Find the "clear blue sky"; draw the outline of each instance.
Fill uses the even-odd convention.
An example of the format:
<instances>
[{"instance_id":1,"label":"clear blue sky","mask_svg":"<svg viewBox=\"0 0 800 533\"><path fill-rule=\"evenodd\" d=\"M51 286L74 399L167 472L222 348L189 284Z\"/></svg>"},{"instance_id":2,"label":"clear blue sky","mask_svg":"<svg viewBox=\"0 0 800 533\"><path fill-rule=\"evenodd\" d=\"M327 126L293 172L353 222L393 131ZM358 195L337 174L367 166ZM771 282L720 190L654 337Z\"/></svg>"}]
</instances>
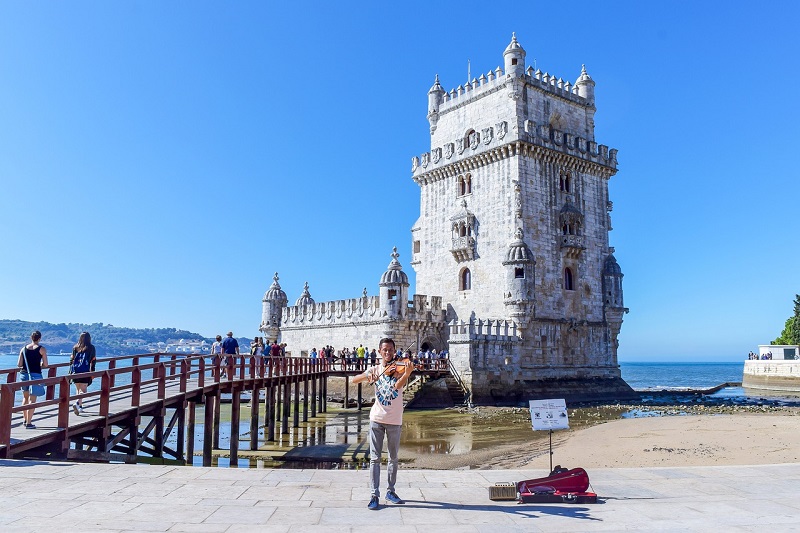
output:
<instances>
[{"instance_id":1,"label":"clear blue sky","mask_svg":"<svg viewBox=\"0 0 800 533\"><path fill-rule=\"evenodd\" d=\"M4 2L0 3L0 227L6 259L0 263L0 318L62 322L102 322L131 327L179 327L211 336L232 329L238 337L257 335L262 297L276 270L292 303L307 280L316 301L357 297L365 286L374 295L394 244L409 276L410 227L419 215L418 188L410 178L410 158L429 149L426 95L437 73L448 91L466 80L468 59L474 75L496 68L514 30L531 65L574 82L583 63L597 83L596 138L619 151L619 172L611 181L613 244L623 272L627 314L620 339L620 360L735 360L778 335L799 292L798 177L800 64L797 2L520 2L512 3L360 2Z\"/></svg>"}]
</instances>

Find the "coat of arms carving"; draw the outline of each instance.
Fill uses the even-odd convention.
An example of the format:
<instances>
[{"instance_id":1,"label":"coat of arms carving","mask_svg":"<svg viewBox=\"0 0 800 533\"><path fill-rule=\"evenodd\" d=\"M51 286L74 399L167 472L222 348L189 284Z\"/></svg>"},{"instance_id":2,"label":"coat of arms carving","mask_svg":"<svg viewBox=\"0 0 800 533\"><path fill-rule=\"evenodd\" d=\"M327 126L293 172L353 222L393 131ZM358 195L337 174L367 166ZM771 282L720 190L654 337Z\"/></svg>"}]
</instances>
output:
<instances>
[{"instance_id":1,"label":"coat of arms carving","mask_svg":"<svg viewBox=\"0 0 800 533\"><path fill-rule=\"evenodd\" d=\"M508 125L506 121L502 121L504 122L497 123L495 127L498 139L502 139L506 135L508 127ZM528 121L526 122L530 122L532 121ZM531 123L531 127L533 126Z\"/></svg>"},{"instance_id":2,"label":"coat of arms carving","mask_svg":"<svg viewBox=\"0 0 800 533\"><path fill-rule=\"evenodd\" d=\"M493 135L493 128L489 127L482 130L483 142L486 146L487 145L492 141Z\"/></svg>"},{"instance_id":3,"label":"coat of arms carving","mask_svg":"<svg viewBox=\"0 0 800 533\"><path fill-rule=\"evenodd\" d=\"M465 146L464 139L458 139L457 138L456 143L458 154L462 154L465 150Z\"/></svg>"},{"instance_id":4,"label":"coat of arms carving","mask_svg":"<svg viewBox=\"0 0 800 533\"><path fill-rule=\"evenodd\" d=\"M478 147L480 139L479 140L479 135L478 133L473 131L469 135L468 139L470 148L474 150Z\"/></svg>"},{"instance_id":5,"label":"coat of arms carving","mask_svg":"<svg viewBox=\"0 0 800 533\"><path fill-rule=\"evenodd\" d=\"M419 166L420 162L419 157L415 156L411 158L412 160L412 172L416 171Z\"/></svg>"},{"instance_id":6,"label":"coat of arms carving","mask_svg":"<svg viewBox=\"0 0 800 533\"><path fill-rule=\"evenodd\" d=\"M446 158L449 159L451 158L454 152L454 147L453 143L446 143L444 147L444 153Z\"/></svg>"},{"instance_id":7,"label":"coat of arms carving","mask_svg":"<svg viewBox=\"0 0 800 533\"><path fill-rule=\"evenodd\" d=\"M440 148L436 148L432 150L432 157L433 163L437 163L441 160L442 154L442 149Z\"/></svg>"},{"instance_id":8,"label":"coat of arms carving","mask_svg":"<svg viewBox=\"0 0 800 533\"><path fill-rule=\"evenodd\" d=\"M422 154L422 164L423 168L426 168L430 162L430 153L425 152L427 153Z\"/></svg>"}]
</instances>

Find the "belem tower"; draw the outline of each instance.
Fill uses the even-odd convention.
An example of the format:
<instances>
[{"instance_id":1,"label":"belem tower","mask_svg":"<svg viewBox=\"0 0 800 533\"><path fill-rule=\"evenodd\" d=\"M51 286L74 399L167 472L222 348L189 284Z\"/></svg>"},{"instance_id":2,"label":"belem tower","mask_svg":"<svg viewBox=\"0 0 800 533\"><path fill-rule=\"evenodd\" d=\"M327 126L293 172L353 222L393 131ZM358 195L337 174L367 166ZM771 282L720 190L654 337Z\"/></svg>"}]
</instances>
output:
<instances>
[{"instance_id":1,"label":"belem tower","mask_svg":"<svg viewBox=\"0 0 800 533\"><path fill-rule=\"evenodd\" d=\"M584 67L574 84L526 65L526 52L514 36L503 54L504 69L499 67L447 92L437 78L428 93L427 117L430 127L430 150L412 158L412 179L420 186L420 216L412 228L411 266L416 271L417 293L409 298L409 282L395 249L375 295L321 303L312 300L307 282L295 304L290 306L276 274L263 299L261 330L267 339L286 342L290 354L299 356L328 343L336 347L375 346L382 336L392 336L400 348L448 350L451 363L470 393L473 403L514 403L535 398L602 399L634 397L635 393L621 378L617 357L618 337L626 309L623 302L622 273L609 244L611 202L608 195L608 180L617 172L617 150L597 143L594 136L595 84Z\"/></svg>"}]
</instances>

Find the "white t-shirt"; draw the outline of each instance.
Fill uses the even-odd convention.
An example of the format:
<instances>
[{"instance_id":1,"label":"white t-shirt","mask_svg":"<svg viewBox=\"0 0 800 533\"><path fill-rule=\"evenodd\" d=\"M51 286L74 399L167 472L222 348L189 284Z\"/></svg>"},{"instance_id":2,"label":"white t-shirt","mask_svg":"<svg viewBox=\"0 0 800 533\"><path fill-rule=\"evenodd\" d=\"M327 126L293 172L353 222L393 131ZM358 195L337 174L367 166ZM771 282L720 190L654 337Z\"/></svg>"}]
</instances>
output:
<instances>
[{"instance_id":1,"label":"white t-shirt","mask_svg":"<svg viewBox=\"0 0 800 533\"><path fill-rule=\"evenodd\" d=\"M375 393L375 401L370 411L370 420L384 424L395 425L402 425L403 407L403 389L395 390L395 385L403 374L399 371L390 376L383 374L384 366L380 364L375 366L372 366L365 371L365 375L369 376L370 381L374 381Z\"/></svg>"},{"instance_id":2,"label":"white t-shirt","mask_svg":"<svg viewBox=\"0 0 800 533\"><path fill-rule=\"evenodd\" d=\"M222 346L220 342L216 341L212 344L211 353L214 355L218 355L222 353Z\"/></svg>"}]
</instances>

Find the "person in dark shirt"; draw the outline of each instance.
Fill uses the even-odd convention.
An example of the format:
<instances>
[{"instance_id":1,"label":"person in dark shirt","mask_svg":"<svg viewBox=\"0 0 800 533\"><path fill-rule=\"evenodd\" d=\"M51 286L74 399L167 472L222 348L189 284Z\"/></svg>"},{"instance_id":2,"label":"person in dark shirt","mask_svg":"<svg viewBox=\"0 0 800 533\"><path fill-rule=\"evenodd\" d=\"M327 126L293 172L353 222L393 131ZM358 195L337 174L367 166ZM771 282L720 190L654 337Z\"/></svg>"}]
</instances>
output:
<instances>
[{"instance_id":1,"label":"person in dark shirt","mask_svg":"<svg viewBox=\"0 0 800 533\"><path fill-rule=\"evenodd\" d=\"M24 382L42 379L42 368L48 367L47 354L46 348L38 343L41 338L41 333L35 330L30 337L32 342L23 347L20 352L18 360L18 366L21 370L20 375L20 380ZM27 405L35 403L37 397L45 394L45 389L43 385L22 386L23 396L23 400L22 405ZM35 425L31 422L35 407L23 411L23 424L26 429L35 429Z\"/></svg>"},{"instance_id":2,"label":"person in dark shirt","mask_svg":"<svg viewBox=\"0 0 800 533\"><path fill-rule=\"evenodd\" d=\"M239 345L237 340L233 337L233 333L229 331L226 337L222 342L222 350L224 355L222 359L222 369L221 376L225 377L227 368L231 360L230 355L239 355Z\"/></svg>"},{"instance_id":3,"label":"person in dark shirt","mask_svg":"<svg viewBox=\"0 0 800 533\"><path fill-rule=\"evenodd\" d=\"M91 342L91 335L87 332L82 332L78 341L73 348L70 360L70 373L77 373L82 370L75 368L76 364L75 361L78 354L87 361L90 367L88 371L94 372L96 367L96 349ZM93 382L91 377L72 378L72 381L75 385L77 394L82 394L87 392L87 388ZM83 410L82 399L78 398L72 407L75 414L80 414Z\"/></svg>"}]
</instances>

